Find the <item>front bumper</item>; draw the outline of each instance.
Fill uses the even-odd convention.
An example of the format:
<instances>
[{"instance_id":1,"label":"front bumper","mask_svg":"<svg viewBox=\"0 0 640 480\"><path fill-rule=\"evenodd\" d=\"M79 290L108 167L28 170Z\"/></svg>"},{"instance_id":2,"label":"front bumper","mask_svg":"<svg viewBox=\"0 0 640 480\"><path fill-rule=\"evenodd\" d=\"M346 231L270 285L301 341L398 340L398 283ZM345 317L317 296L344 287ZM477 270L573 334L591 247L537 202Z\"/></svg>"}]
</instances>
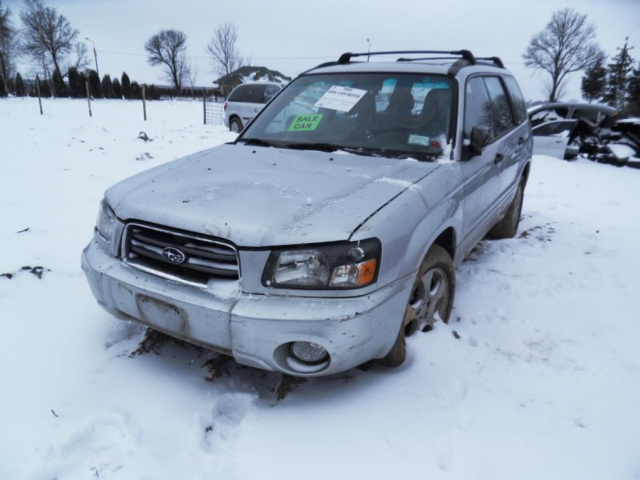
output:
<instances>
[{"instance_id":1,"label":"front bumper","mask_svg":"<svg viewBox=\"0 0 640 480\"><path fill-rule=\"evenodd\" d=\"M241 291L241 281L222 280L209 288L199 288L168 280L132 268L104 251L93 239L82 254L82 266L93 293L100 305L116 317L132 319L186 341L233 356L238 363L297 376L322 376L344 371L373 359L381 358L389 352L396 338L403 318L413 281L412 276L405 277L367 295L356 297L329 298L247 294ZM329 361L319 366L303 366L290 356L288 346L295 341L314 342L324 347L329 353Z\"/></svg>"}]
</instances>

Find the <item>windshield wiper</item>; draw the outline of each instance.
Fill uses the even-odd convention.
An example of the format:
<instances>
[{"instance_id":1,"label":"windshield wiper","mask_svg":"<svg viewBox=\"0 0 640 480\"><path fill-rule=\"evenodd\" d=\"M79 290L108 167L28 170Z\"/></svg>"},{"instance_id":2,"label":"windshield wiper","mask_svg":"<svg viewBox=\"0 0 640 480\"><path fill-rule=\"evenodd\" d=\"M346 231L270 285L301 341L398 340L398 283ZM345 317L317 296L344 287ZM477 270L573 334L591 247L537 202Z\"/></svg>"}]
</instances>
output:
<instances>
[{"instance_id":1,"label":"windshield wiper","mask_svg":"<svg viewBox=\"0 0 640 480\"><path fill-rule=\"evenodd\" d=\"M293 149L300 150L316 150L326 152L334 152L338 150L344 150L346 148L335 145L327 143L290 143L278 145L281 148Z\"/></svg>"},{"instance_id":2,"label":"windshield wiper","mask_svg":"<svg viewBox=\"0 0 640 480\"><path fill-rule=\"evenodd\" d=\"M243 143L246 145L258 146L269 147L275 146L274 144L257 138L242 138L237 140L237 143Z\"/></svg>"}]
</instances>

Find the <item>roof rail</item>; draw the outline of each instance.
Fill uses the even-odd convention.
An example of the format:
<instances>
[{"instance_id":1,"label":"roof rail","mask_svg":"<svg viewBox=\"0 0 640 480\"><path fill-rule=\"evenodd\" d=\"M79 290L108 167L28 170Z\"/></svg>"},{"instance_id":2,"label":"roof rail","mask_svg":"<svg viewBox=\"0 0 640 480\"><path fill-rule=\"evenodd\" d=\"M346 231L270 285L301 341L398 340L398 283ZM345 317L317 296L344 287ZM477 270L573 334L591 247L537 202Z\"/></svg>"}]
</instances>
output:
<instances>
[{"instance_id":1,"label":"roof rail","mask_svg":"<svg viewBox=\"0 0 640 480\"><path fill-rule=\"evenodd\" d=\"M475 58L469 50L447 51L433 51L428 50L424 51L391 51L375 52L355 53L347 52L342 54L338 60L338 64L343 64L350 63L351 59L355 57L382 55L412 54L422 54L449 55L462 58L466 60L472 65L477 63ZM411 59L400 58L399 61L410 61Z\"/></svg>"},{"instance_id":2,"label":"roof rail","mask_svg":"<svg viewBox=\"0 0 640 480\"><path fill-rule=\"evenodd\" d=\"M503 69L505 68L504 64L500 58L496 56L492 56L494 57L478 57L475 59L480 60L484 60L493 62L496 66Z\"/></svg>"}]
</instances>

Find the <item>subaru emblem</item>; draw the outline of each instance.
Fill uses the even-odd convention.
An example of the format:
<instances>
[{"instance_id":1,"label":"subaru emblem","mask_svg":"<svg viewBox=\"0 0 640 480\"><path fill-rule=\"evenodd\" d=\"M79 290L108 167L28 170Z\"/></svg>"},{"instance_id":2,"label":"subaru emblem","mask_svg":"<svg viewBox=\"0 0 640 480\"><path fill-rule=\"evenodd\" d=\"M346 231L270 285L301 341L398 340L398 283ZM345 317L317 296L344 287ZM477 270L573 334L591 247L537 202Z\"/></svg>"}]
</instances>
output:
<instances>
[{"instance_id":1,"label":"subaru emblem","mask_svg":"<svg viewBox=\"0 0 640 480\"><path fill-rule=\"evenodd\" d=\"M180 264L184 263L186 259L186 255L182 251L177 248L173 247L167 247L162 250L162 255L164 259L171 263L176 264Z\"/></svg>"}]
</instances>

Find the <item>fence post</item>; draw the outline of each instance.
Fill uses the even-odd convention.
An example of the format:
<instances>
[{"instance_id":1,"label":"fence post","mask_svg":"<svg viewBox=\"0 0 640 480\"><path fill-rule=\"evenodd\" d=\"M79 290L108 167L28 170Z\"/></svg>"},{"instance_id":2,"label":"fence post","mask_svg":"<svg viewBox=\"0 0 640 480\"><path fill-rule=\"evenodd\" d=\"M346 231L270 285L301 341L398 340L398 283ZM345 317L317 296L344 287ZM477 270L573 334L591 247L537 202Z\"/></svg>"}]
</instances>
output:
<instances>
[{"instance_id":1,"label":"fence post","mask_svg":"<svg viewBox=\"0 0 640 480\"><path fill-rule=\"evenodd\" d=\"M144 121L147 121L146 106L146 84L143 84L142 87L142 97L143 107Z\"/></svg>"},{"instance_id":2,"label":"fence post","mask_svg":"<svg viewBox=\"0 0 640 480\"><path fill-rule=\"evenodd\" d=\"M204 121L204 125L208 124L207 123L206 108L206 92L207 91L203 90L203 109Z\"/></svg>"},{"instance_id":3,"label":"fence post","mask_svg":"<svg viewBox=\"0 0 640 480\"><path fill-rule=\"evenodd\" d=\"M89 84L88 80L84 83L86 84L86 88L87 98L88 102L89 116L92 117L91 103L90 98L90 91Z\"/></svg>"},{"instance_id":4,"label":"fence post","mask_svg":"<svg viewBox=\"0 0 640 480\"><path fill-rule=\"evenodd\" d=\"M43 112L41 99L40 80L38 74L36 77L36 88L39 102L40 114L43 115Z\"/></svg>"}]
</instances>

